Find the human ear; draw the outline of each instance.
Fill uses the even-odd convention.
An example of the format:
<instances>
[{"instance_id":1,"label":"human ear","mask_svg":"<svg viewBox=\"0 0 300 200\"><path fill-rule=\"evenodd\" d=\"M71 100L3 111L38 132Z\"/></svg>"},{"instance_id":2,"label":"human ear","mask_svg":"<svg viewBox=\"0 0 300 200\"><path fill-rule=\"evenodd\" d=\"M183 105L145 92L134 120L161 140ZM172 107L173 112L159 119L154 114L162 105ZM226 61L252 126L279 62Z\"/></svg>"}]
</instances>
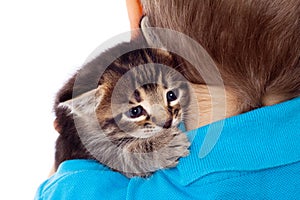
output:
<instances>
[{"instance_id":1,"label":"human ear","mask_svg":"<svg viewBox=\"0 0 300 200\"><path fill-rule=\"evenodd\" d=\"M128 15L130 23L130 27L133 32L132 37L132 38L136 37L138 32L133 30L139 29L139 27L140 21L143 15L143 12L142 7L140 1L141 0L126 0L126 3Z\"/></svg>"}]
</instances>

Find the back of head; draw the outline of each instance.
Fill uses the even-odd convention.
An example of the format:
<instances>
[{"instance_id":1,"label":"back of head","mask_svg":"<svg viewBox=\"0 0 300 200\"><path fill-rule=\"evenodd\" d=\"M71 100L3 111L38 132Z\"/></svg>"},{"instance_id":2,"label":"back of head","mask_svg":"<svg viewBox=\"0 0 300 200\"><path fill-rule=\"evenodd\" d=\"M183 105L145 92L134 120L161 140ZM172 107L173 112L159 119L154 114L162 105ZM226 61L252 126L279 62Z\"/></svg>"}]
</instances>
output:
<instances>
[{"instance_id":1,"label":"back of head","mask_svg":"<svg viewBox=\"0 0 300 200\"><path fill-rule=\"evenodd\" d=\"M300 0L291 0L287 1L279 0L192 0L185 1L177 0L141 0L145 14L148 16L151 26L166 28L184 33L198 42L205 48L215 62L222 76L225 86L233 90L237 97L240 103L240 113L260 107L277 103L296 97L300 95Z\"/></svg>"}]
</instances>

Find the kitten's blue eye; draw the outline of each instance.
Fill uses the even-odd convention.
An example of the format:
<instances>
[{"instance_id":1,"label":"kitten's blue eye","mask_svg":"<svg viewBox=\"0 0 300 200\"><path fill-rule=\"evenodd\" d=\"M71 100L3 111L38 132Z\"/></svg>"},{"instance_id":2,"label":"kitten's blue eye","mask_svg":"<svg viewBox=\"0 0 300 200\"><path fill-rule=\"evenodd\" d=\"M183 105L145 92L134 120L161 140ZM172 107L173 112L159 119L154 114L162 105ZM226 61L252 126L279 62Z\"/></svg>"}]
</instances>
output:
<instances>
[{"instance_id":1,"label":"kitten's blue eye","mask_svg":"<svg viewBox=\"0 0 300 200\"><path fill-rule=\"evenodd\" d=\"M141 116L143 112L143 107L141 106L136 106L138 107L131 108L129 111L129 116L132 118L136 118Z\"/></svg>"},{"instance_id":2,"label":"kitten's blue eye","mask_svg":"<svg viewBox=\"0 0 300 200\"><path fill-rule=\"evenodd\" d=\"M174 91L168 91L166 97L167 95L167 101L169 102L174 101L178 98L177 97Z\"/></svg>"}]
</instances>

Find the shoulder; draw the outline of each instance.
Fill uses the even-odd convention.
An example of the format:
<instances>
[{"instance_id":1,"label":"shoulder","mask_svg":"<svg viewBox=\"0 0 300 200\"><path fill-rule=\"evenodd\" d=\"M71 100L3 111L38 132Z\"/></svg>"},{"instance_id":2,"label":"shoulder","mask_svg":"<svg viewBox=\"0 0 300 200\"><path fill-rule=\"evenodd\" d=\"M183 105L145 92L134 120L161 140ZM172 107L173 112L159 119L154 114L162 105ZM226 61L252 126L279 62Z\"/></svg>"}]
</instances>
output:
<instances>
[{"instance_id":1,"label":"shoulder","mask_svg":"<svg viewBox=\"0 0 300 200\"><path fill-rule=\"evenodd\" d=\"M242 171L227 171L211 173L193 180L191 178L188 182L184 179L189 174L181 174L178 170L174 169L161 171L158 172L148 179L135 178L131 179L128 189L127 194L128 199L164 199L167 197L170 199L184 200L193 199L246 199L300 199L300 162L291 164L262 170Z\"/></svg>"},{"instance_id":2,"label":"shoulder","mask_svg":"<svg viewBox=\"0 0 300 200\"><path fill-rule=\"evenodd\" d=\"M209 175L201 180L196 181L189 187L198 189L202 188L205 193L212 198L231 199L229 198L239 197L243 199L296 199L300 198L300 162L296 162L296 163L259 170L247 171L231 171L213 174Z\"/></svg>"},{"instance_id":3,"label":"shoulder","mask_svg":"<svg viewBox=\"0 0 300 200\"><path fill-rule=\"evenodd\" d=\"M94 161L86 160L71 160L62 163L57 172L40 186L36 194L35 200L45 200L49 199L53 200L58 199L72 200L77 199L87 199L91 200L96 199L123 199L126 197L126 187L128 183L128 179L122 175L118 173L112 171L108 169L102 165ZM125 188L125 190L120 189L116 191L117 187Z\"/></svg>"}]
</instances>

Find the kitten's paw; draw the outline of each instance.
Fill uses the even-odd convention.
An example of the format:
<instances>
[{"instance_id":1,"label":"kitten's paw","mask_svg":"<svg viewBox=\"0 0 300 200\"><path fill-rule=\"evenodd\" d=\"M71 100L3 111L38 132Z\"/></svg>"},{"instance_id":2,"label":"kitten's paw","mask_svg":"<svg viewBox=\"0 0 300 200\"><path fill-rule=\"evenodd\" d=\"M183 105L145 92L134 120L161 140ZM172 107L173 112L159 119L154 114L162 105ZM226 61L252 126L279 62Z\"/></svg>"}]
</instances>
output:
<instances>
[{"instance_id":1,"label":"kitten's paw","mask_svg":"<svg viewBox=\"0 0 300 200\"><path fill-rule=\"evenodd\" d=\"M178 130L173 133L173 138L163 147L162 148L159 155L162 162L163 163L161 163L164 168L168 168L175 167L178 163L180 158L182 157L186 157L189 153L188 147L190 146L190 141L189 143L187 136L183 133L178 131Z\"/></svg>"},{"instance_id":2,"label":"kitten's paw","mask_svg":"<svg viewBox=\"0 0 300 200\"><path fill-rule=\"evenodd\" d=\"M175 167L178 163L180 158L187 156L189 153L188 146L189 148L190 144L186 135L175 128L170 129L164 129L162 133L156 137L144 140L138 140L128 144L122 153L123 157L120 163L122 170L119 170L129 178L135 176L148 177L154 172L160 169L167 168Z\"/></svg>"}]
</instances>

